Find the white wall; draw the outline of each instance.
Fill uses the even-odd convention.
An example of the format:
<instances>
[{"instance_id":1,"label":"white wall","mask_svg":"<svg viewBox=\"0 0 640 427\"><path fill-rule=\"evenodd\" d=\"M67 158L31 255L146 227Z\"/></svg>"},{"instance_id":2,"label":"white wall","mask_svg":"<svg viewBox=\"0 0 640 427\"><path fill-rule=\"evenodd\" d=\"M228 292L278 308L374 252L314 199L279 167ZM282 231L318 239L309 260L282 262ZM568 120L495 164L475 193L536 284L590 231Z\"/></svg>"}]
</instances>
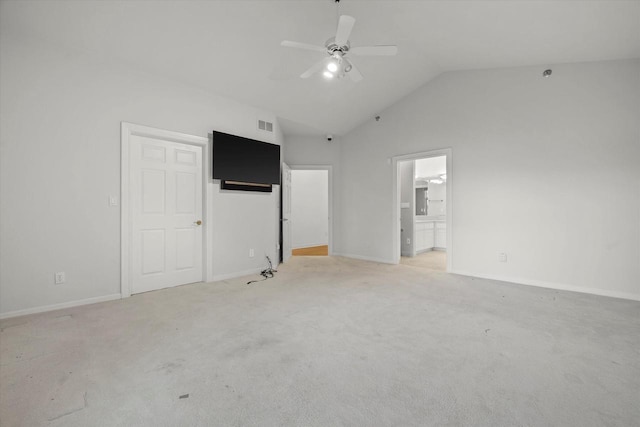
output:
<instances>
[{"instance_id":1,"label":"white wall","mask_svg":"<svg viewBox=\"0 0 640 427\"><path fill-rule=\"evenodd\" d=\"M328 174L328 170L291 170L291 224L292 248L301 248L324 245L328 245L328 207L329 201Z\"/></svg>"},{"instance_id":2,"label":"white wall","mask_svg":"<svg viewBox=\"0 0 640 427\"><path fill-rule=\"evenodd\" d=\"M453 164L447 184L452 186L453 232L453 270L462 273L507 280L640 299L640 61L636 60L445 73L382 113L380 122L371 121L343 137L340 224L344 252L371 259L392 261L392 170L388 159L393 156L451 147ZM497 263L497 251L507 252L508 263ZM553 77L545 79L540 76L545 68L553 68Z\"/></svg>"},{"instance_id":3,"label":"white wall","mask_svg":"<svg viewBox=\"0 0 640 427\"><path fill-rule=\"evenodd\" d=\"M213 129L270 142L281 143L281 133L267 134L256 129L257 118L276 122L276 115L183 84L75 52L60 50L56 47L3 35L0 41L0 143L2 156L0 162L0 315L18 311L88 299L117 296L120 290L120 208L108 207L108 196L120 194L120 122L124 121L206 137ZM265 268L265 252L275 259L277 216L276 212L277 194L239 193L220 193L218 184L210 180L208 190L211 195L213 273L215 277L231 276ZM53 285L55 271L66 271L67 284ZM249 247L255 248L256 258L248 258Z\"/></svg>"},{"instance_id":4,"label":"white wall","mask_svg":"<svg viewBox=\"0 0 640 427\"><path fill-rule=\"evenodd\" d=\"M335 175L340 168L340 164L341 146L340 137L335 136L332 142L327 142L325 136L304 136L288 135L284 137L283 148L284 161L290 165L329 165L333 166Z\"/></svg>"}]
</instances>

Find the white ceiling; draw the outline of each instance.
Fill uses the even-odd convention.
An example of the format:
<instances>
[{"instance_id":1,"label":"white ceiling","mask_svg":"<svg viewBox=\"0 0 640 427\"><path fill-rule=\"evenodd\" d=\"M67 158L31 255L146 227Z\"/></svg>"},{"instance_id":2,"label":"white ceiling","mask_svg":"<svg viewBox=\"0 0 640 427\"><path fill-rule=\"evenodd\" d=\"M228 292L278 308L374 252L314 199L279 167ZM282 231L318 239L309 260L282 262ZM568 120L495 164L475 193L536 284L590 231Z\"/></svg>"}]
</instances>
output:
<instances>
[{"instance_id":1,"label":"white ceiling","mask_svg":"<svg viewBox=\"0 0 640 427\"><path fill-rule=\"evenodd\" d=\"M322 57L322 53L283 48L278 44L285 39L321 45L336 32L337 12L333 0L181 1L72 1L3 1L1 31L22 37L39 38L68 47L81 49L194 85L248 104L274 111L281 119L284 134L344 134L444 71L455 70L538 65L543 66L558 63L620 59L640 57L640 1L593 1L484 1L405 1L341 0L339 13L353 15L357 20L350 40L352 45L398 44L398 57L357 57L354 61L366 79L357 84L346 79L328 82L319 77L304 80L296 77Z\"/></svg>"}]
</instances>

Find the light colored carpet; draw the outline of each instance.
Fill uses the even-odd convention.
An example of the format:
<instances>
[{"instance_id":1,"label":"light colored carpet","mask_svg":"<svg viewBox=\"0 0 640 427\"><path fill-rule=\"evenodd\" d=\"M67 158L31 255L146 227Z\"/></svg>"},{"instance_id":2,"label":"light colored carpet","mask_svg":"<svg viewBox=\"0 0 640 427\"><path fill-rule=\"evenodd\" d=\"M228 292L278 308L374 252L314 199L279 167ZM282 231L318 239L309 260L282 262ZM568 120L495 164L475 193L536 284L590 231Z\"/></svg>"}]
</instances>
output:
<instances>
[{"instance_id":1,"label":"light colored carpet","mask_svg":"<svg viewBox=\"0 0 640 427\"><path fill-rule=\"evenodd\" d=\"M419 254L414 257L401 257L400 263L408 266L419 267L442 272L446 271L446 252L442 251L428 251Z\"/></svg>"},{"instance_id":2,"label":"light colored carpet","mask_svg":"<svg viewBox=\"0 0 640 427\"><path fill-rule=\"evenodd\" d=\"M332 257L299 257L282 266L274 279L246 286L247 278L186 286L138 295L127 299L0 321L0 418L2 426L549 426L632 426L640 420L640 303L636 302L455 276L402 265L392 266Z\"/></svg>"}]
</instances>

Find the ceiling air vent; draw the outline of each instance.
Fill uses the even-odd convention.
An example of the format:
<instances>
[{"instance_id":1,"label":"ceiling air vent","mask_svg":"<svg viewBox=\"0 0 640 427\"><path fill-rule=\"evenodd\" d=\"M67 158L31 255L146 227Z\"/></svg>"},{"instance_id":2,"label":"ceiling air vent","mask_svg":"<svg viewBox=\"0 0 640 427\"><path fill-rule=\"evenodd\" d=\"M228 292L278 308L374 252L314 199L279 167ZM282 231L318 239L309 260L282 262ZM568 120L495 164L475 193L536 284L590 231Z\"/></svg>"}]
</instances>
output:
<instances>
[{"instance_id":1,"label":"ceiling air vent","mask_svg":"<svg viewBox=\"0 0 640 427\"><path fill-rule=\"evenodd\" d=\"M274 123L261 120L258 120L258 129L269 132L273 132L273 124Z\"/></svg>"}]
</instances>

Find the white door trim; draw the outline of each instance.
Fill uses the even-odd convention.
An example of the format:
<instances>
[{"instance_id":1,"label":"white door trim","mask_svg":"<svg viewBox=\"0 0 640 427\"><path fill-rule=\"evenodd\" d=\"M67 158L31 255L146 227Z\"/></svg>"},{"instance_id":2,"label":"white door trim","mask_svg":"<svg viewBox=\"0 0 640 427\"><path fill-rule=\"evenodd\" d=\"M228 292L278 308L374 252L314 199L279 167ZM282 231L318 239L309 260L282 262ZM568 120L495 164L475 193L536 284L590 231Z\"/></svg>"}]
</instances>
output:
<instances>
[{"instance_id":1,"label":"white door trim","mask_svg":"<svg viewBox=\"0 0 640 427\"><path fill-rule=\"evenodd\" d=\"M453 200L452 193L454 176L452 166L452 148L440 149L392 157L392 174L393 184L392 188L393 204L392 222L393 252L393 262L398 265L401 256L400 251L400 193L399 184L400 186L398 162L408 160L415 160L424 158L446 156L447 179L446 194L446 231L447 249L446 266L447 272L451 272L452 270L454 252L452 243L453 229Z\"/></svg>"},{"instance_id":2,"label":"white door trim","mask_svg":"<svg viewBox=\"0 0 640 427\"><path fill-rule=\"evenodd\" d=\"M291 170L287 162L281 161L281 208L279 225L282 238L282 243L281 247L283 263L287 262L292 256L291 237Z\"/></svg>"},{"instance_id":3,"label":"white door trim","mask_svg":"<svg viewBox=\"0 0 640 427\"><path fill-rule=\"evenodd\" d=\"M202 188L204 228L203 234L203 281L208 281L209 274L212 270L212 262L208 255L211 230L209 216L208 201L209 149L208 138L195 136L171 131L149 127L125 122L121 122L121 129L121 291L122 299L131 296L131 256L130 247L132 240L132 218L129 183L130 165L130 136L142 136L190 145L201 146L203 150L202 175L203 183Z\"/></svg>"},{"instance_id":4,"label":"white door trim","mask_svg":"<svg viewBox=\"0 0 640 427\"><path fill-rule=\"evenodd\" d=\"M291 170L328 170L328 210L329 214L328 223L328 254L329 256L333 255L333 217L334 219L333 210L333 183L332 172L333 170L332 165L288 165Z\"/></svg>"}]
</instances>

